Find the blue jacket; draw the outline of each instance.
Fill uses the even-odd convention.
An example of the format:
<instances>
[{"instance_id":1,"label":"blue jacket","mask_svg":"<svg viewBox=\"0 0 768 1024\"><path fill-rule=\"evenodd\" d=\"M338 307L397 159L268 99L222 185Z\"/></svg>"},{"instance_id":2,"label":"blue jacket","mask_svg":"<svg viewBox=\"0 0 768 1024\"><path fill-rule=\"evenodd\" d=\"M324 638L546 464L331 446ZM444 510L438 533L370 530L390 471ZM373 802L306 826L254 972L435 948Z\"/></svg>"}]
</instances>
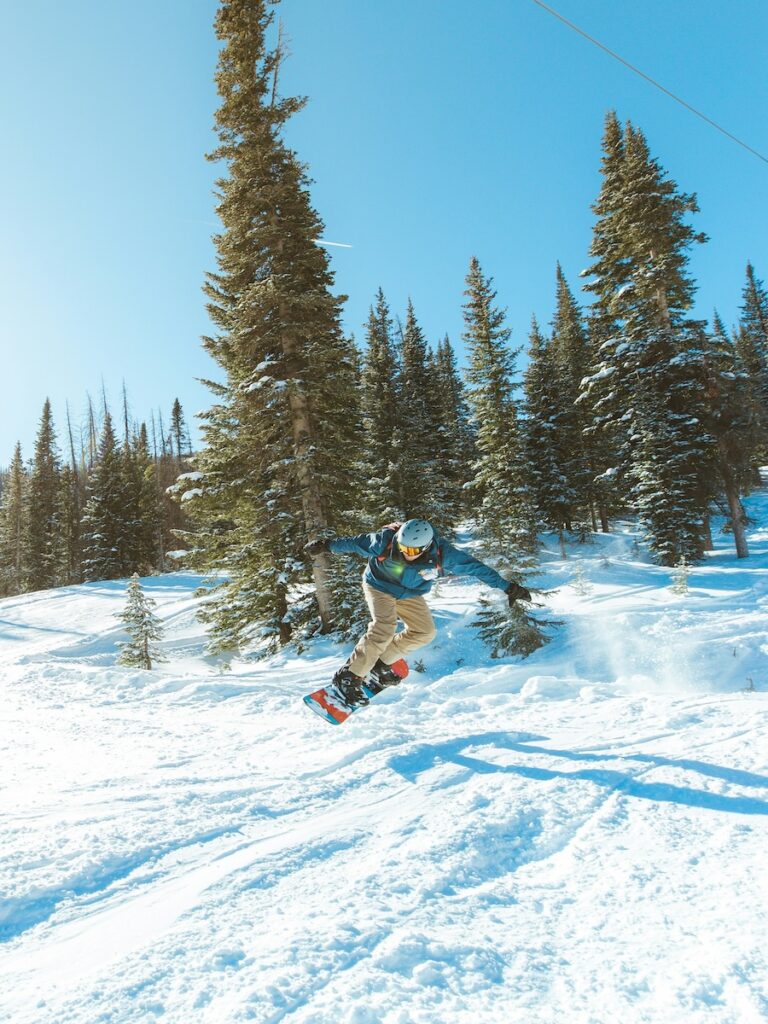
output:
<instances>
[{"instance_id":1,"label":"blue jacket","mask_svg":"<svg viewBox=\"0 0 768 1024\"><path fill-rule=\"evenodd\" d=\"M396 531L388 527L377 532L330 540L329 550L335 554L352 553L368 558L368 565L364 575L365 582L370 586L400 599L424 595L431 589L433 581L423 578L421 570L437 568L453 574L474 576L492 587L504 590L508 588L509 582L493 569L466 552L458 549L436 534L430 547L415 560L408 562L393 543Z\"/></svg>"}]
</instances>

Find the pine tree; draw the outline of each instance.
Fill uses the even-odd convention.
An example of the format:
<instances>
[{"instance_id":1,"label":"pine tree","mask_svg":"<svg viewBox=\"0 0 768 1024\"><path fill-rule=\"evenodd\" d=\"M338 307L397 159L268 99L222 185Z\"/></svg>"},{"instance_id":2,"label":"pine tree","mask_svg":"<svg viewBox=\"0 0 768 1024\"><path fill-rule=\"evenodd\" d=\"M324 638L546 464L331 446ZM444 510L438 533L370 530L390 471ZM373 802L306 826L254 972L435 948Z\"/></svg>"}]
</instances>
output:
<instances>
[{"instance_id":1,"label":"pine tree","mask_svg":"<svg viewBox=\"0 0 768 1024\"><path fill-rule=\"evenodd\" d=\"M191 438L180 401L176 398L173 404L171 415L171 453L176 462L178 473L183 472L185 465L185 461L191 457L192 452Z\"/></svg>"},{"instance_id":2,"label":"pine tree","mask_svg":"<svg viewBox=\"0 0 768 1024\"><path fill-rule=\"evenodd\" d=\"M752 264L748 261L746 269L746 280L742 295L741 317L737 339L737 345L739 356L751 384L751 391L760 408L762 421L768 428L768 294L761 280L756 277Z\"/></svg>"},{"instance_id":3,"label":"pine tree","mask_svg":"<svg viewBox=\"0 0 768 1024\"><path fill-rule=\"evenodd\" d=\"M681 555L678 561L675 565L672 575L672 583L670 590L675 594L679 596L684 596L688 594L689 590L688 579L690 575L691 569L687 562L685 555Z\"/></svg>"},{"instance_id":4,"label":"pine tree","mask_svg":"<svg viewBox=\"0 0 768 1024\"><path fill-rule=\"evenodd\" d=\"M525 659L552 639L543 629L561 624L553 620L540 621L529 611L517 602L510 608L504 608L486 598L481 598L476 618L472 624L478 631L479 637L491 648L491 658L518 655Z\"/></svg>"},{"instance_id":5,"label":"pine tree","mask_svg":"<svg viewBox=\"0 0 768 1024\"><path fill-rule=\"evenodd\" d=\"M61 512L61 469L52 419L50 401L45 400L36 442L27 496L27 589L32 590L46 589L58 585L58 536Z\"/></svg>"},{"instance_id":6,"label":"pine tree","mask_svg":"<svg viewBox=\"0 0 768 1024\"><path fill-rule=\"evenodd\" d=\"M57 542L57 576L61 585L72 585L82 582L81 501L79 478L77 472L68 465L62 468L60 478L60 493L59 504L60 512Z\"/></svg>"},{"instance_id":7,"label":"pine tree","mask_svg":"<svg viewBox=\"0 0 768 1024\"><path fill-rule=\"evenodd\" d=\"M146 425L142 423L130 446L124 449L123 455L130 495L130 517L128 541L129 568L147 574L153 569L162 567L164 551L162 546L167 535L165 527L165 502L159 493L156 479L158 468L153 461L150 453Z\"/></svg>"},{"instance_id":8,"label":"pine tree","mask_svg":"<svg viewBox=\"0 0 768 1024\"><path fill-rule=\"evenodd\" d=\"M205 613L212 626L211 645L218 650L259 639L269 645L288 641L298 630L296 593L306 586L307 562L302 552L305 541L335 527L347 512L354 483L352 433L341 414L355 373L349 345L339 326L341 298L333 296L327 253L314 241L323 234L323 225L310 203L306 171L281 138L286 121L303 105L301 100L279 97L276 87L282 49L268 50L265 37L273 17L266 0L222 0L216 19L216 33L222 44L216 78L221 101L215 120L220 145L209 157L226 165L227 174L218 181L221 233L216 236L218 271L209 275L205 289L217 333L203 342L224 373L225 383L211 385L216 401L203 418L204 447L193 462L201 477L185 505L197 518L188 540L198 567L226 570L227 578L207 601ZM315 597L324 629L332 628L331 596L328 588L329 557L312 559Z\"/></svg>"},{"instance_id":9,"label":"pine tree","mask_svg":"<svg viewBox=\"0 0 768 1024\"><path fill-rule=\"evenodd\" d=\"M598 527L598 516L603 531L607 532L611 498L610 489L600 476L611 463L610 453L604 450L596 434L588 429L591 423L590 410L580 400L581 382L587 375L594 358L589 336L582 313L558 263L556 270L556 312L552 324L552 346L556 367L560 414L558 428L563 461L563 473L573 493L573 507L571 511L571 527L578 525L582 528L588 519L594 532Z\"/></svg>"},{"instance_id":10,"label":"pine tree","mask_svg":"<svg viewBox=\"0 0 768 1024\"><path fill-rule=\"evenodd\" d=\"M464 310L465 330L463 336L470 358L467 395L475 426L478 455L471 489L475 500L475 512L482 536L490 548L514 562L523 553L531 554L535 547L535 520L526 469L514 389L514 377L516 352L509 348L510 329L504 325L505 312L494 305L496 294L492 287L492 280L484 276L477 259L473 258L467 275Z\"/></svg>"},{"instance_id":11,"label":"pine tree","mask_svg":"<svg viewBox=\"0 0 768 1024\"><path fill-rule=\"evenodd\" d=\"M125 457L116 441L110 414L106 412L95 462L87 483L87 499L83 517L84 579L88 581L115 579L128 574L132 564L130 548L134 520L131 484L127 474Z\"/></svg>"},{"instance_id":12,"label":"pine tree","mask_svg":"<svg viewBox=\"0 0 768 1024\"><path fill-rule=\"evenodd\" d=\"M703 422L708 432L716 441L715 465L720 485L726 501L738 557L747 557L748 549L745 532L746 516L741 498L750 491L755 479L759 480L757 456L766 439L759 407L750 386L750 378L740 359L739 352L729 337L720 317L715 313L712 330L704 339L705 354L703 388L705 407Z\"/></svg>"},{"instance_id":13,"label":"pine tree","mask_svg":"<svg viewBox=\"0 0 768 1024\"><path fill-rule=\"evenodd\" d=\"M591 251L596 261L589 270L596 278L587 287L596 293L594 320L600 341L599 363L587 380L586 398L615 445L619 463L612 468L649 534L651 547L664 565L674 564L682 553L694 562L703 556L704 528L711 491L713 440L703 428L701 324L686 318L695 287L687 272L688 249L705 238L686 223L686 216L699 210L694 196L681 193L650 154L643 134L628 122L623 134L612 114L606 127L603 190L594 208L599 217Z\"/></svg>"},{"instance_id":14,"label":"pine tree","mask_svg":"<svg viewBox=\"0 0 768 1024\"><path fill-rule=\"evenodd\" d=\"M11 465L3 488L2 501L0 508L0 596L13 596L25 592L28 576L26 559L29 548L27 538L28 519L26 514L28 481L22 458L21 445L17 443Z\"/></svg>"},{"instance_id":15,"label":"pine tree","mask_svg":"<svg viewBox=\"0 0 768 1024\"><path fill-rule=\"evenodd\" d=\"M564 402L562 375L555 356L553 343L544 338L534 316L530 332L529 362L524 375L525 403L524 437L531 484L536 510L543 528L558 531L562 546L564 532L571 529L576 510L576 492L569 476L569 442L575 442L568 430L567 407Z\"/></svg>"},{"instance_id":16,"label":"pine tree","mask_svg":"<svg viewBox=\"0 0 768 1024\"><path fill-rule=\"evenodd\" d=\"M142 590L141 584L138 574L134 573L128 583L126 608L117 617L123 622L129 637L128 642L118 643L120 654L116 663L127 667L151 670L154 663L166 660L157 646L163 635L162 624L155 612L156 602Z\"/></svg>"},{"instance_id":17,"label":"pine tree","mask_svg":"<svg viewBox=\"0 0 768 1024\"><path fill-rule=\"evenodd\" d=\"M416 318L412 301L409 299L400 352L401 377L400 382L400 404L402 427L400 455L405 467L403 502L405 518L421 518L431 521L442 530L452 525L449 510L442 501L438 485L440 452L436 418L432 412L431 401L429 348Z\"/></svg>"},{"instance_id":18,"label":"pine tree","mask_svg":"<svg viewBox=\"0 0 768 1024\"><path fill-rule=\"evenodd\" d=\"M391 314L383 292L379 287L375 306L370 309L366 330L366 344L361 381L361 403L365 457L363 465L366 480L363 497L363 507L367 517L375 523L406 519L405 473L402 450L399 356L393 339Z\"/></svg>"},{"instance_id":19,"label":"pine tree","mask_svg":"<svg viewBox=\"0 0 768 1024\"><path fill-rule=\"evenodd\" d=\"M438 343L436 353L433 357L430 372L432 406L436 424L436 437L439 451L437 489L441 505L446 509L446 518L449 523L454 523L469 512L469 503L466 486L473 476L472 466L476 457L475 440L464 385L458 370L455 353L447 336Z\"/></svg>"},{"instance_id":20,"label":"pine tree","mask_svg":"<svg viewBox=\"0 0 768 1024\"><path fill-rule=\"evenodd\" d=\"M81 448L79 458L76 450L68 402L66 408L67 432L70 456L69 465L64 466L61 473L60 496L61 513L58 541L58 574L63 585L77 584L83 581L81 522L85 501L84 484L87 471L85 464L86 452Z\"/></svg>"}]
</instances>

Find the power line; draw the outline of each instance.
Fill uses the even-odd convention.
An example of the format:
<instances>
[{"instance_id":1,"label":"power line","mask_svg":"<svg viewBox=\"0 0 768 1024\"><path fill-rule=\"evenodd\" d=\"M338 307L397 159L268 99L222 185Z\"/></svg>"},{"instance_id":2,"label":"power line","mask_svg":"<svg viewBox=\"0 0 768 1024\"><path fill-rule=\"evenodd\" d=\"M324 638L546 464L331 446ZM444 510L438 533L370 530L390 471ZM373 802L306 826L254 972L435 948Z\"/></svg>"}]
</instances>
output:
<instances>
[{"instance_id":1,"label":"power line","mask_svg":"<svg viewBox=\"0 0 768 1024\"><path fill-rule=\"evenodd\" d=\"M667 89L661 84L613 51L572 22L542 0L533 0L533 2L603 51L641 77L688 110L730 139L767 164L768 158L744 142L707 116Z\"/></svg>"}]
</instances>

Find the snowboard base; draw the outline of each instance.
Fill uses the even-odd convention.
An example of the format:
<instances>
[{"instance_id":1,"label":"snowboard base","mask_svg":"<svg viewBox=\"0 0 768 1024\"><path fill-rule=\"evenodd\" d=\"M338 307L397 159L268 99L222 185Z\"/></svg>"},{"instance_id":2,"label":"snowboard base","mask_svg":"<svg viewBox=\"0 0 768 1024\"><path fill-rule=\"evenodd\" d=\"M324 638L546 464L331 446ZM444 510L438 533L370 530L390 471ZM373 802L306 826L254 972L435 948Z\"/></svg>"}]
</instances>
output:
<instances>
[{"instance_id":1,"label":"snowboard base","mask_svg":"<svg viewBox=\"0 0 768 1024\"><path fill-rule=\"evenodd\" d=\"M340 725L354 713L367 706L367 703L350 706L346 703L333 685L330 684L303 697L304 703L314 712L331 724ZM369 676L364 683L362 688L368 702L388 686L379 686L376 676ZM401 659L390 666L402 680L408 673L408 664ZM388 685L397 685L395 682Z\"/></svg>"}]
</instances>

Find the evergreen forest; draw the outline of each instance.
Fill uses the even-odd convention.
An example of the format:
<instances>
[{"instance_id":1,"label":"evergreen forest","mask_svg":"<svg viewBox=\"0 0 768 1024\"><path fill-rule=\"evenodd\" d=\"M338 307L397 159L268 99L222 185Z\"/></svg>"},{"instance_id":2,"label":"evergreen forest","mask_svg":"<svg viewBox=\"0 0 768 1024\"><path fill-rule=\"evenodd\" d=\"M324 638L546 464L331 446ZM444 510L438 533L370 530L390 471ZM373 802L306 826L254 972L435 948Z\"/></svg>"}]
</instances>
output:
<instances>
[{"instance_id":1,"label":"evergreen forest","mask_svg":"<svg viewBox=\"0 0 768 1024\"><path fill-rule=\"evenodd\" d=\"M285 125L305 101L279 92L282 49L274 22L274 5L263 0L221 0L215 26L220 45L215 123L218 145L208 156L218 169L216 263L203 284L212 330L202 341L217 369L194 449L179 402L173 405L169 427L131 422L125 401L121 422L91 408L84 443L75 444L67 415L67 458L61 458L49 403L44 405L34 454L26 462L18 445L3 476L0 515L0 595L169 570L180 565L208 576L200 607L215 651L271 651L284 644L301 645L318 632L353 636L362 618L358 564L304 552L308 540L372 531L392 521L422 516L449 538L466 522L501 569L518 580L535 565L543 538L583 540L631 516L641 525L650 551L662 566L695 565L712 546L711 519L724 514L738 557L748 557L743 503L768 455L768 292L748 258L738 324L695 318L690 256L705 242L695 194L683 191L654 154L641 128L610 110L605 119L592 240L578 290L554 257L550 268L556 312L550 324L533 317L527 339L513 338L493 283L504 269L482 266L467 237L467 262L460 358L449 337L425 338L416 302L394 311L381 288L373 295L360 344L342 328L343 296L336 294L319 214L312 203L308 170L285 140Z\"/></svg>"}]
</instances>

